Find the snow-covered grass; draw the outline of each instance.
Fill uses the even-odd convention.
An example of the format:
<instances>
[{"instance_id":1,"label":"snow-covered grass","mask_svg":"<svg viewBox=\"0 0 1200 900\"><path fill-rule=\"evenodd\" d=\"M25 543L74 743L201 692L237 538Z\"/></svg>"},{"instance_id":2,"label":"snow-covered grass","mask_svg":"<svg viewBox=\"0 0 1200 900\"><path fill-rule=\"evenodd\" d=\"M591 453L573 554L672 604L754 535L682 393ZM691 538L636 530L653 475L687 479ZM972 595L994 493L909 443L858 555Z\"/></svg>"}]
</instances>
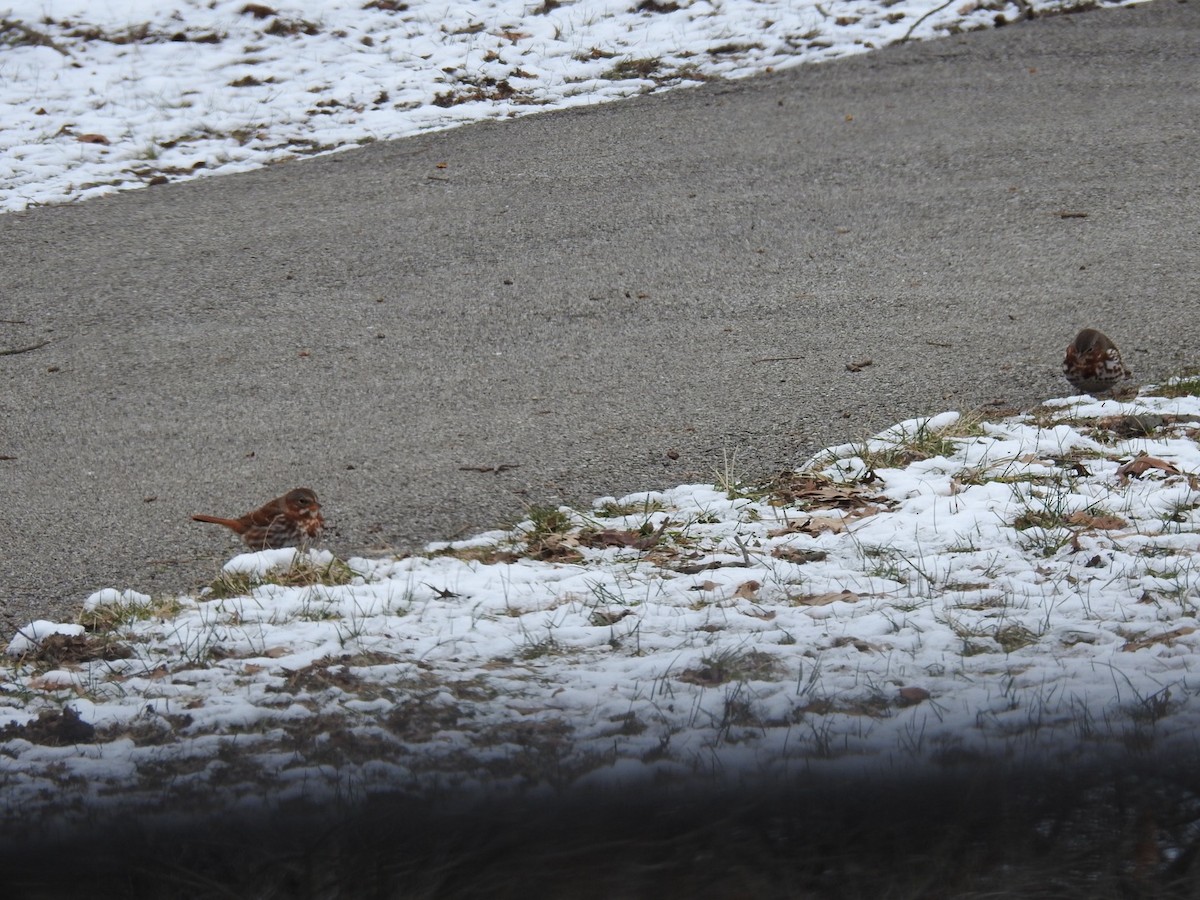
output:
<instances>
[{"instance_id":1,"label":"snow-covered grass","mask_svg":"<svg viewBox=\"0 0 1200 900\"><path fill-rule=\"evenodd\" d=\"M29 622L0 655L0 778L6 826L25 835L133 812L147 833L158 819L271 809L401 791L423 796L528 794L552 787L788 783L778 775L970 773L1002 760L1056 765L1196 750L1200 585L1200 379L1152 387L1130 402L1067 398L1001 421L950 413L903 422L880 435L832 449L765 482L738 472L735 457L709 484L599 499L588 509L533 509L517 528L432 546L402 558L354 559L279 551L235 557L195 595L153 597L124 586L96 591L72 622ZM52 0L0 9L0 211L101 196L123 189L245 169L376 140L745 75L1073 7L1072 3L909 0L544 0L298 2L283 6L224 0L105 3ZM1186 860L1195 844L1194 803L1150 862ZM1084 812L1068 831L1086 844L1092 815Z\"/></svg>"},{"instance_id":2,"label":"snow-covered grass","mask_svg":"<svg viewBox=\"0 0 1200 900\"><path fill-rule=\"evenodd\" d=\"M501 793L538 787L973 766L995 759L1056 762L1193 748L1200 719L1200 625L1200 379L1183 379L1123 402L1075 396L999 422L949 413L900 423L874 438L837 447L764 483L743 483L727 472L721 483L598 499L589 509L534 509L522 524L399 558L338 560L327 552L270 551L236 557L197 595L164 598L108 588L89 597L75 623L34 622L11 641L0 678L0 780L11 814L155 808L165 787L195 810L363 796L374 791L488 787Z\"/></svg>"},{"instance_id":3,"label":"snow-covered grass","mask_svg":"<svg viewBox=\"0 0 1200 900\"><path fill-rule=\"evenodd\" d=\"M651 91L859 53L901 41L982 28L1041 12L1094 7L1094 0L952 0L543 0L478 0L450 3L427 0L296 0L285 5L234 0L135 0L101 3L80 0L18 0L0 12L0 211L11 211L204 175L244 171L270 163L485 119L505 118L540 110L598 103Z\"/></svg>"}]
</instances>

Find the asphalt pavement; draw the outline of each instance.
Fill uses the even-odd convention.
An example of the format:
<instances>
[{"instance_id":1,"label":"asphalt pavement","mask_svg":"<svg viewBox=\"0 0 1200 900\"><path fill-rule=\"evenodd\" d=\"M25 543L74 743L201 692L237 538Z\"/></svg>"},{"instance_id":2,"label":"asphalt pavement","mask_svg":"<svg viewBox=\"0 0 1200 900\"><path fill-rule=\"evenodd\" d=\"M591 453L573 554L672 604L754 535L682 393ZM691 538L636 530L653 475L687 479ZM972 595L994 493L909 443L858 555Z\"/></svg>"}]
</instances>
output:
<instances>
[{"instance_id":1,"label":"asphalt pavement","mask_svg":"<svg viewBox=\"0 0 1200 900\"><path fill-rule=\"evenodd\" d=\"M384 553L514 523L530 507L714 479L720 473L751 481L796 464L819 447L861 437L906 417L952 409L1019 410L1070 392L1058 369L1065 346L1083 325L1108 331L1141 381L1157 381L1200 361L1197 250L1200 245L1200 3L1158 0L1146 5L1046 18L742 80L419 136L243 174L154 187L105 199L0 216L0 350L47 345L0 358L0 641L30 618L72 616L88 593L107 585L161 596L202 586L238 547L223 528L190 522L192 512L236 515L296 485L317 490L332 528L326 544L339 555Z\"/></svg>"}]
</instances>

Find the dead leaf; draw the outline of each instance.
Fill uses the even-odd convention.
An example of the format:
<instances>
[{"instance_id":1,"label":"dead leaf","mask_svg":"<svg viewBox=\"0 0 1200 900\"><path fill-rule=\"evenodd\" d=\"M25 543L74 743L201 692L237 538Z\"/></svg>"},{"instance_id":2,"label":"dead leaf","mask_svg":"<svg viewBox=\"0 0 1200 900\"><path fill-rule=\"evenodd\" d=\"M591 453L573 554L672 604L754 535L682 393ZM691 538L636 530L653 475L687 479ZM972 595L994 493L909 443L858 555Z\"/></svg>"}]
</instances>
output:
<instances>
[{"instance_id":1,"label":"dead leaf","mask_svg":"<svg viewBox=\"0 0 1200 900\"><path fill-rule=\"evenodd\" d=\"M35 649L27 654L29 658L56 668L73 668L82 663L96 660L113 661L133 657L133 650L128 646L102 636L51 633L42 638Z\"/></svg>"},{"instance_id":2,"label":"dead leaf","mask_svg":"<svg viewBox=\"0 0 1200 900\"><path fill-rule=\"evenodd\" d=\"M106 145L110 145L110 141L104 136L99 134L90 133L77 136L77 141L83 143Z\"/></svg>"},{"instance_id":3,"label":"dead leaf","mask_svg":"<svg viewBox=\"0 0 1200 900\"><path fill-rule=\"evenodd\" d=\"M741 584L734 592L734 596L743 599L754 600L758 600L758 592L762 586L758 581L750 580Z\"/></svg>"},{"instance_id":4,"label":"dead leaf","mask_svg":"<svg viewBox=\"0 0 1200 900\"><path fill-rule=\"evenodd\" d=\"M775 619L777 614L775 610L765 610L760 607L756 607L752 610L742 610L743 614L758 619L765 621L771 621Z\"/></svg>"},{"instance_id":5,"label":"dead leaf","mask_svg":"<svg viewBox=\"0 0 1200 900\"><path fill-rule=\"evenodd\" d=\"M1174 465L1162 459L1149 456L1142 456L1118 468L1118 476L1124 480L1130 477L1140 477L1148 471L1155 469L1161 470L1168 475L1179 475L1183 474Z\"/></svg>"},{"instance_id":6,"label":"dead leaf","mask_svg":"<svg viewBox=\"0 0 1200 900\"><path fill-rule=\"evenodd\" d=\"M596 610L588 620L588 624L594 625L598 628L603 625L615 625L627 616L631 616L635 612L631 610L618 610L615 612L607 612L604 610Z\"/></svg>"},{"instance_id":7,"label":"dead leaf","mask_svg":"<svg viewBox=\"0 0 1200 900\"><path fill-rule=\"evenodd\" d=\"M260 4L252 3L248 3L241 8L240 12L244 15L251 15L258 19L262 19L269 18L278 14L276 10Z\"/></svg>"},{"instance_id":8,"label":"dead leaf","mask_svg":"<svg viewBox=\"0 0 1200 900\"><path fill-rule=\"evenodd\" d=\"M833 646L835 647L852 646L860 652L879 652L884 649L882 646L871 643L860 638L847 636L835 639Z\"/></svg>"},{"instance_id":9,"label":"dead leaf","mask_svg":"<svg viewBox=\"0 0 1200 900\"><path fill-rule=\"evenodd\" d=\"M827 552L823 550L793 548L788 547L778 547L771 554L775 557L794 564L800 564L821 561L827 558Z\"/></svg>"},{"instance_id":10,"label":"dead leaf","mask_svg":"<svg viewBox=\"0 0 1200 900\"><path fill-rule=\"evenodd\" d=\"M878 505L872 504L866 504L866 505L848 510L845 515L846 520L862 518L868 517L882 512L884 508Z\"/></svg>"},{"instance_id":11,"label":"dead leaf","mask_svg":"<svg viewBox=\"0 0 1200 900\"><path fill-rule=\"evenodd\" d=\"M696 591L703 591L708 592L716 590L719 585L709 580L700 583L689 588L689 590Z\"/></svg>"},{"instance_id":12,"label":"dead leaf","mask_svg":"<svg viewBox=\"0 0 1200 900\"><path fill-rule=\"evenodd\" d=\"M902 707L917 705L931 697L930 692L923 688L915 686L910 686L899 689L897 704Z\"/></svg>"},{"instance_id":13,"label":"dead leaf","mask_svg":"<svg viewBox=\"0 0 1200 900\"><path fill-rule=\"evenodd\" d=\"M1066 520L1068 524L1079 526L1085 529L1114 530L1125 527L1127 523L1119 517L1111 514L1094 515L1082 510L1071 514Z\"/></svg>"},{"instance_id":14,"label":"dead leaf","mask_svg":"<svg viewBox=\"0 0 1200 900\"><path fill-rule=\"evenodd\" d=\"M809 534L816 535L827 531L836 534L845 531L845 519L819 516L811 516L803 525L799 526L798 530Z\"/></svg>"},{"instance_id":15,"label":"dead leaf","mask_svg":"<svg viewBox=\"0 0 1200 900\"><path fill-rule=\"evenodd\" d=\"M575 561L582 559L582 555L576 549L580 544L577 534L568 534L550 533L529 542L527 549L528 555L533 558L544 560Z\"/></svg>"},{"instance_id":16,"label":"dead leaf","mask_svg":"<svg viewBox=\"0 0 1200 900\"><path fill-rule=\"evenodd\" d=\"M837 602L856 602L861 598L855 593L848 590L843 590L839 592L832 592L816 595L810 595L793 598L793 602L798 605L811 606L822 606Z\"/></svg>"},{"instance_id":17,"label":"dead leaf","mask_svg":"<svg viewBox=\"0 0 1200 900\"><path fill-rule=\"evenodd\" d=\"M612 529L606 529L598 532L581 532L579 538L581 546L591 547L632 547L644 536L639 533L631 531L624 531Z\"/></svg>"},{"instance_id":18,"label":"dead leaf","mask_svg":"<svg viewBox=\"0 0 1200 900\"><path fill-rule=\"evenodd\" d=\"M649 550L656 546L661 540L669 520L665 520L657 529L650 532L609 529L596 532L582 532L579 536L580 544L587 547L626 547L641 550Z\"/></svg>"},{"instance_id":19,"label":"dead leaf","mask_svg":"<svg viewBox=\"0 0 1200 900\"><path fill-rule=\"evenodd\" d=\"M594 612L589 619L589 624L597 627L610 626L614 625L626 617L633 614L631 610L625 609L615 611L606 611L598 610Z\"/></svg>"},{"instance_id":20,"label":"dead leaf","mask_svg":"<svg viewBox=\"0 0 1200 900\"><path fill-rule=\"evenodd\" d=\"M767 533L767 538L774 538L783 537L802 532L803 522L789 522L788 525L782 528L769 530Z\"/></svg>"},{"instance_id":21,"label":"dead leaf","mask_svg":"<svg viewBox=\"0 0 1200 900\"><path fill-rule=\"evenodd\" d=\"M856 373L869 366L873 365L873 360L870 358L866 358L858 361L846 364L846 370L853 373Z\"/></svg>"},{"instance_id":22,"label":"dead leaf","mask_svg":"<svg viewBox=\"0 0 1200 900\"><path fill-rule=\"evenodd\" d=\"M716 686L722 683L722 677L724 673L713 667L709 666L704 668L686 670L678 676L678 680L684 683L708 687Z\"/></svg>"},{"instance_id":23,"label":"dead leaf","mask_svg":"<svg viewBox=\"0 0 1200 900\"><path fill-rule=\"evenodd\" d=\"M1132 652L1158 644L1172 645L1173 641L1178 638L1195 632L1197 628L1190 626L1183 626L1157 635L1148 636L1126 642L1121 649L1125 652Z\"/></svg>"},{"instance_id":24,"label":"dead leaf","mask_svg":"<svg viewBox=\"0 0 1200 900\"><path fill-rule=\"evenodd\" d=\"M774 478L770 486L772 505L786 505L798 502L808 506L851 508L867 505L871 499L859 484L841 484L813 474L785 471Z\"/></svg>"},{"instance_id":25,"label":"dead leaf","mask_svg":"<svg viewBox=\"0 0 1200 900\"><path fill-rule=\"evenodd\" d=\"M1152 435L1166 424L1166 417L1152 413L1143 413L1106 417L1096 420L1095 424L1098 429L1110 431L1116 436L1125 438L1144 437ZM1121 392L1120 388L1113 396L1118 396Z\"/></svg>"},{"instance_id":26,"label":"dead leaf","mask_svg":"<svg viewBox=\"0 0 1200 900\"><path fill-rule=\"evenodd\" d=\"M690 575L699 574L700 572L722 568L728 568L739 567L744 568L749 566L748 562L741 560L735 561L714 561L706 563L676 567L675 571L681 574Z\"/></svg>"}]
</instances>

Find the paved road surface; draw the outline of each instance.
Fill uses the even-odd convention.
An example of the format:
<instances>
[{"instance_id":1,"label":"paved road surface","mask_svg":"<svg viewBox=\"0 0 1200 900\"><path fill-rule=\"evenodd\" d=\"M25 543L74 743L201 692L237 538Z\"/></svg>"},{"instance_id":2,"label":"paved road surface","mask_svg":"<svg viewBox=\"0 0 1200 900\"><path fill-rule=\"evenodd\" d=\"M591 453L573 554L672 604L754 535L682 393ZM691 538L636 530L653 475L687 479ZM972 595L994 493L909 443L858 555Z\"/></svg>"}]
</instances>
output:
<instances>
[{"instance_id":1,"label":"paved road surface","mask_svg":"<svg viewBox=\"0 0 1200 900\"><path fill-rule=\"evenodd\" d=\"M0 348L54 340L39 351L1 357L0 483L0 638L31 617L72 615L88 592L107 585L161 594L200 586L236 547L223 529L189 522L191 512L237 514L294 485L314 486L325 503L338 554L375 552L513 522L526 506L707 480L727 464L748 479L798 463L809 451L884 427L902 417L951 409L1027 407L1067 391L1056 368L1076 328L1095 324L1117 339L1138 376L1153 381L1200 360L1198 134L1200 119L1200 2L1154 4L1049 19L639 100L443 132L249 173L143 190L106 200L0 216Z\"/></svg>"}]
</instances>

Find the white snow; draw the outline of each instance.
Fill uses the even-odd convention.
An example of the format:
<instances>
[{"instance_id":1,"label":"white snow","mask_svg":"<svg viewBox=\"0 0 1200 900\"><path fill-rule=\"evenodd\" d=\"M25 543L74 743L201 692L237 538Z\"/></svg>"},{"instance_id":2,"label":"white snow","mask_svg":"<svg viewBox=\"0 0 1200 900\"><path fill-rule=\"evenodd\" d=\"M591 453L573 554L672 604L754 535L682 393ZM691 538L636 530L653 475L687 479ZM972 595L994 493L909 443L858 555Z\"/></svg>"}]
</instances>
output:
<instances>
[{"instance_id":1,"label":"white snow","mask_svg":"<svg viewBox=\"0 0 1200 900\"><path fill-rule=\"evenodd\" d=\"M210 592L167 599L108 589L89 598L79 624L31 623L11 643L0 683L4 791L11 810L22 813L53 803L52 785L87 782L88 809L155 807L166 777L194 803L277 803L385 790L483 786L500 791L579 783L966 765L994 758L1054 761L1193 746L1200 721L1197 611L1200 606L1200 399L1175 387L1122 402L1073 398L992 423L950 413L897 424L873 439L830 449L773 486L697 485L597 500L590 510L543 510L510 532L497 531L402 558L337 560L326 551L247 554L228 563ZM42 653L42 642L55 632L77 642Z\"/></svg>"},{"instance_id":2,"label":"white snow","mask_svg":"<svg viewBox=\"0 0 1200 900\"><path fill-rule=\"evenodd\" d=\"M546 511L510 532L495 531L402 558L337 560L328 551L247 553L228 562L209 591L171 598L106 587L85 600L78 623L32 622L12 637L0 666L0 780L9 816L56 809L86 818L88 809L158 810L164 789L189 798L189 810L451 786L526 789L547 785L962 764L994 757L1057 759L1192 744L1198 723L1200 398L1150 389L1132 403L1073 396L1003 421L973 421L954 412L900 423L872 440L833 447L772 488L697 484L597 501L590 511ZM47 2L17 4L0 18L0 211L92 197L151 182L235 171L370 141L814 61L991 23L998 10L982 4L692 0L658 13L616 2L294 3L260 17L240 2Z\"/></svg>"},{"instance_id":3,"label":"white snow","mask_svg":"<svg viewBox=\"0 0 1200 900\"><path fill-rule=\"evenodd\" d=\"M971 0L947 5L924 0L495 0L449 3L430 0L307 0L283 4L225 0L92 2L88 0L16 0L0 18L0 212L103 195L119 190L206 175L244 171L270 163L477 121L600 102L717 78L731 78L868 51L896 42L991 26L998 15L1016 21L1018 6ZM1061 0L1035 0L1036 11L1062 8Z\"/></svg>"},{"instance_id":4,"label":"white snow","mask_svg":"<svg viewBox=\"0 0 1200 900\"><path fill-rule=\"evenodd\" d=\"M53 634L72 636L81 635L85 630L82 625L57 623L46 620L35 620L19 629L6 648L6 653L11 656L20 656L35 649L48 637Z\"/></svg>"}]
</instances>

